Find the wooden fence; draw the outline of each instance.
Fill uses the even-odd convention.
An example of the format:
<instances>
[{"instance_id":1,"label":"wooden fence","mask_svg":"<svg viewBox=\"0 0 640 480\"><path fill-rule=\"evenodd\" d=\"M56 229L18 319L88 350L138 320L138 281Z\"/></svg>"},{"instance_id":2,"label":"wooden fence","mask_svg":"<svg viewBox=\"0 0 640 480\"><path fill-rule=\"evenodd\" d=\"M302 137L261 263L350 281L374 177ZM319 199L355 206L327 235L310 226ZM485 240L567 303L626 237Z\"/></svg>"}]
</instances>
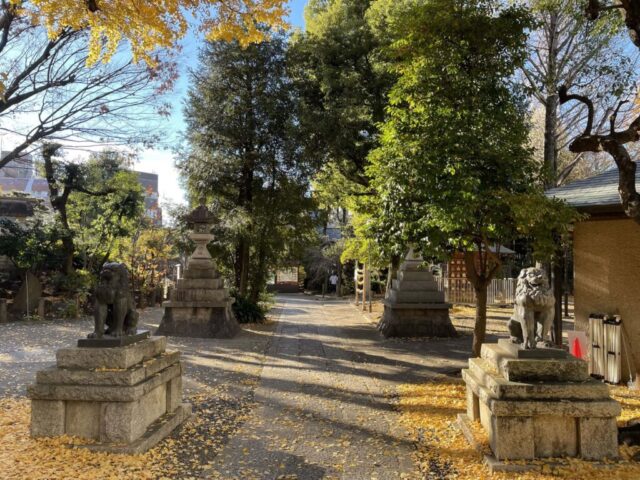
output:
<instances>
[{"instance_id":1,"label":"wooden fence","mask_svg":"<svg viewBox=\"0 0 640 480\"><path fill-rule=\"evenodd\" d=\"M475 303L476 298L474 289L471 283L465 279L453 279L436 276L435 279L438 285L439 290L445 292L445 298L447 302L455 304L458 303L467 303L471 304ZM514 299L517 279L513 278L507 278L503 279L496 279L492 280L488 288L488 297L487 302L491 305L508 305L513 303Z\"/></svg>"}]
</instances>

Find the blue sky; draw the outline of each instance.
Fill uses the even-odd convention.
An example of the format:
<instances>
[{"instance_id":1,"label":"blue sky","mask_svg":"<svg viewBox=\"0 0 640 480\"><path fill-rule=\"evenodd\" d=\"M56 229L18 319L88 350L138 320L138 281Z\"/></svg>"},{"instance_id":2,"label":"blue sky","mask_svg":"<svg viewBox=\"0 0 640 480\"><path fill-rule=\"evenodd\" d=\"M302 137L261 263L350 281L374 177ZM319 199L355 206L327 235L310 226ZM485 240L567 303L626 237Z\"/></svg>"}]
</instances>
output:
<instances>
[{"instance_id":1,"label":"blue sky","mask_svg":"<svg viewBox=\"0 0 640 480\"><path fill-rule=\"evenodd\" d=\"M141 152L140 159L136 166L138 170L159 174L159 191L162 202L181 203L185 202L184 192L178 181L178 173L174 165L175 159L171 148L176 146L180 140L185 127L184 119L182 110L189 83L188 70L197 66L198 50L202 40L193 34L189 34L183 43L182 61L180 67L180 77L171 96L172 115L162 126L167 134L162 145ZM303 14L307 0L291 0L289 4L290 12L288 19L293 28L304 28Z\"/></svg>"}]
</instances>

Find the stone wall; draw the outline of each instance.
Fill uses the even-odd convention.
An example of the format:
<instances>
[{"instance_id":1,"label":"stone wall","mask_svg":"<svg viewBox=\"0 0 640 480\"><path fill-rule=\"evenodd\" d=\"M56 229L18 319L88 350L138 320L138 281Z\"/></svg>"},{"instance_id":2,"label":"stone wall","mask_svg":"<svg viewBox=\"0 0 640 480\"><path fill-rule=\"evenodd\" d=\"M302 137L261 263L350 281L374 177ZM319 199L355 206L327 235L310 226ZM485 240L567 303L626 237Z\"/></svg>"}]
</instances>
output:
<instances>
[{"instance_id":1,"label":"stone wall","mask_svg":"<svg viewBox=\"0 0 640 480\"><path fill-rule=\"evenodd\" d=\"M636 368L640 368L640 295L638 289L640 282L640 226L630 219L621 218L617 219L601 220L595 219L579 223L575 226L574 241L575 279L574 283L576 328L588 332L588 318L590 313L620 314L624 327L629 336L636 364ZM628 376L625 355L623 351L622 361L625 380Z\"/></svg>"}]
</instances>

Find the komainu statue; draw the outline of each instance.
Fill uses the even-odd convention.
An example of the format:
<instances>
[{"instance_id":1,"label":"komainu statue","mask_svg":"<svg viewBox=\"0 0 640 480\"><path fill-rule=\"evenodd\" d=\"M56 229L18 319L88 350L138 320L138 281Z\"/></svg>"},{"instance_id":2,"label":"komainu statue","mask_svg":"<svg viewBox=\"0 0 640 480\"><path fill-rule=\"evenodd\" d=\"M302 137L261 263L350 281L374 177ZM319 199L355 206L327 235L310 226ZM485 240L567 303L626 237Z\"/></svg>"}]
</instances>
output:
<instances>
[{"instance_id":1,"label":"komainu statue","mask_svg":"<svg viewBox=\"0 0 640 480\"><path fill-rule=\"evenodd\" d=\"M539 268L531 267L521 270L517 282L513 317L509 320L508 325L512 342L523 344L525 349L535 349L538 342L542 342L547 346L551 346L550 333L553 322L555 298L549 287L545 271Z\"/></svg>"},{"instance_id":2,"label":"komainu statue","mask_svg":"<svg viewBox=\"0 0 640 480\"><path fill-rule=\"evenodd\" d=\"M114 337L120 337L124 335L135 335L137 330L138 314L135 309L133 299L129 287L129 272L123 263L105 263L100 273L99 281L95 293L94 316L95 330L87 336L91 338L102 338L104 334Z\"/></svg>"}]
</instances>

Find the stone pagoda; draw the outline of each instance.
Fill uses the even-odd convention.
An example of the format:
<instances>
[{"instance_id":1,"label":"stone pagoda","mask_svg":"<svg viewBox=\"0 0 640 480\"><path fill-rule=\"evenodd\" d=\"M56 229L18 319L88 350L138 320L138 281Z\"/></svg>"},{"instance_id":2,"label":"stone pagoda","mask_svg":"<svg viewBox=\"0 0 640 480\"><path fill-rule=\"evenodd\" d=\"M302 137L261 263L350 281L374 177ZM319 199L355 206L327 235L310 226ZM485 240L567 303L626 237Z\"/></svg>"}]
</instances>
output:
<instances>
[{"instance_id":1,"label":"stone pagoda","mask_svg":"<svg viewBox=\"0 0 640 480\"><path fill-rule=\"evenodd\" d=\"M377 327L385 337L449 337L457 335L449 316L449 309L451 305L445 302L444 292L438 290L435 280L431 272L422 266L424 260L419 256L415 255L412 248L398 270L397 279L392 280L392 285L384 301L384 313Z\"/></svg>"},{"instance_id":2,"label":"stone pagoda","mask_svg":"<svg viewBox=\"0 0 640 480\"><path fill-rule=\"evenodd\" d=\"M175 336L213 338L231 338L241 330L232 310L233 299L229 295L228 291L223 285L223 281L216 269L215 264L206 246L214 237L210 232L213 216L203 202L185 218L192 228L190 236L197 247L189 259L182 279L178 279L176 287L169 300L163 303L165 313L156 334Z\"/></svg>"}]
</instances>

